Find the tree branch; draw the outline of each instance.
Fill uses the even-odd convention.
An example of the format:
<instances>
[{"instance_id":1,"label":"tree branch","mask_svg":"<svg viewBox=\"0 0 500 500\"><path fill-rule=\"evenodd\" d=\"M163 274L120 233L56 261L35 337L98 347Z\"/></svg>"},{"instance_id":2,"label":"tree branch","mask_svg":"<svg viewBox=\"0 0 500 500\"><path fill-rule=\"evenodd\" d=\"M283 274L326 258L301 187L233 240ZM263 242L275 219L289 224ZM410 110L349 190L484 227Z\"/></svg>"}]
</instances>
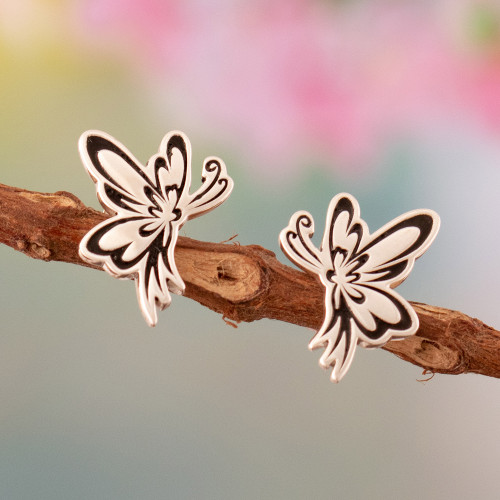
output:
<instances>
[{"instance_id":1,"label":"tree branch","mask_svg":"<svg viewBox=\"0 0 500 500\"><path fill-rule=\"evenodd\" d=\"M323 316L323 288L313 275L296 270L280 263L272 252L257 245L242 246L235 244L222 244L202 242L179 236L175 252L177 266L186 286L186 296L236 322L271 318L315 329L321 325ZM81 239L90 228L109 217L86 206L72 194L65 192L47 194L29 191L0 184L0 242L37 259L48 261L54 260L98 268L85 263L78 257L78 246ZM430 372L457 374L472 372L500 378L500 332L460 312L418 303L412 303L420 319L420 328L416 335L400 341L389 342L384 348L404 360L419 366Z\"/></svg>"}]
</instances>

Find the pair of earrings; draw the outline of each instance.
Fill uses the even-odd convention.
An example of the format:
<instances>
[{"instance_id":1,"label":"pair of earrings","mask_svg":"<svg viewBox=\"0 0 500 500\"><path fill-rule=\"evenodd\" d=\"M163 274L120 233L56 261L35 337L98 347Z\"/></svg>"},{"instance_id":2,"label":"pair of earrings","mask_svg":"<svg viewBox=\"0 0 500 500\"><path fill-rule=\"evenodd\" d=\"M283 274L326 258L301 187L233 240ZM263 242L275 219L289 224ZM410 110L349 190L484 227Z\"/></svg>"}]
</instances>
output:
<instances>
[{"instance_id":1,"label":"pair of earrings","mask_svg":"<svg viewBox=\"0 0 500 500\"><path fill-rule=\"evenodd\" d=\"M112 217L93 228L80 242L80 256L87 262L100 265L113 277L134 279L140 308L148 326L156 326L158 309L165 309L171 302L170 292L183 295L185 285L175 265L174 250L179 230L185 222L215 208L228 198L233 188L233 183L222 160L215 157L206 158L203 165L201 187L191 195L191 144L182 132L170 132L163 138L158 152L144 166L119 142L107 134L97 131L88 131L80 137L79 148L83 163L96 185L97 195L101 204ZM331 380L339 382L351 365L357 344L369 348L382 346L390 340L401 339L416 333L419 324L417 315L409 303L393 290L409 275L416 259L426 251L436 236L441 221L433 210L415 210L402 215L372 234L360 216L360 208L355 198L342 192L332 199L327 212L325 232L319 249L313 244L314 224L312 216L304 211L296 212L278 238L286 255L301 268L318 276L325 289L325 314L323 324L309 344L310 349L325 348L319 363L324 368L332 367Z\"/></svg>"}]
</instances>

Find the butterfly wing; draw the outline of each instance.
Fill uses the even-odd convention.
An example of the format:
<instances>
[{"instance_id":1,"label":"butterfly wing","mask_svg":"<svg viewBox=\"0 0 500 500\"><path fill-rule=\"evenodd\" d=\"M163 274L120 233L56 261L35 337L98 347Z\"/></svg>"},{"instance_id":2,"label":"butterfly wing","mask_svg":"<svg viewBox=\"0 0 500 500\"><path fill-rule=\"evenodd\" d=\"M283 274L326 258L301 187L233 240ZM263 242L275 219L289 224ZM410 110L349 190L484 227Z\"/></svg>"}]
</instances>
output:
<instances>
[{"instance_id":1,"label":"butterfly wing","mask_svg":"<svg viewBox=\"0 0 500 500\"><path fill-rule=\"evenodd\" d=\"M224 202L230 195L234 186L233 180L228 176L226 167L223 161L216 157L209 157L205 159L202 172L202 185L195 193L185 196L187 218L192 219L215 208Z\"/></svg>"},{"instance_id":2,"label":"butterfly wing","mask_svg":"<svg viewBox=\"0 0 500 500\"><path fill-rule=\"evenodd\" d=\"M150 176L150 170L145 167L121 144L108 134L98 131L88 131L81 135L79 143L79 149L83 164L96 184L97 195L101 203L107 212L113 215L118 213L123 214L148 216L148 210L152 202L145 193L147 189L154 191L156 189Z\"/></svg>"},{"instance_id":3,"label":"butterfly wing","mask_svg":"<svg viewBox=\"0 0 500 500\"><path fill-rule=\"evenodd\" d=\"M106 271L118 278L135 278L138 298L142 313L150 327L157 323L156 307L165 308L171 303L170 290L182 294L184 284L175 266L173 252L179 228L183 221L182 213L178 206L179 199L189 187L189 144L180 133L167 134L157 155L153 156L146 166L141 165L124 146L107 134L91 130L81 136L80 151L83 163L96 184L97 194L103 206L113 216L91 230L80 242L80 254L83 259L94 264L102 264Z\"/></svg>"},{"instance_id":4,"label":"butterfly wing","mask_svg":"<svg viewBox=\"0 0 500 500\"><path fill-rule=\"evenodd\" d=\"M280 246L290 259L303 269L319 275L324 267L324 263L322 259L321 253L312 242L312 237L314 234L314 221L311 215L305 211L298 211L291 218L288 226L281 231L279 237Z\"/></svg>"},{"instance_id":5,"label":"butterfly wing","mask_svg":"<svg viewBox=\"0 0 500 500\"><path fill-rule=\"evenodd\" d=\"M431 210L415 210L400 216L387 224L369 237L367 242L352 255L350 260L351 272L358 277L351 285L352 293L349 297L349 303L358 327L360 343L365 346L374 347L382 345L391 339L404 338L417 332L419 324L418 317L410 304L393 289L406 279L413 267L416 259L426 251L435 239L440 225L439 215Z\"/></svg>"},{"instance_id":6,"label":"butterfly wing","mask_svg":"<svg viewBox=\"0 0 500 500\"><path fill-rule=\"evenodd\" d=\"M159 188L164 198L168 198L169 194L177 199L176 208L183 212L180 214L181 226L188 217L186 204L189 197L189 191L191 184L191 160L192 154L190 141L186 135L179 131L173 131L166 134L161 142L158 155L153 156L148 163L148 167L153 167L154 171L155 183Z\"/></svg>"}]
</instances>

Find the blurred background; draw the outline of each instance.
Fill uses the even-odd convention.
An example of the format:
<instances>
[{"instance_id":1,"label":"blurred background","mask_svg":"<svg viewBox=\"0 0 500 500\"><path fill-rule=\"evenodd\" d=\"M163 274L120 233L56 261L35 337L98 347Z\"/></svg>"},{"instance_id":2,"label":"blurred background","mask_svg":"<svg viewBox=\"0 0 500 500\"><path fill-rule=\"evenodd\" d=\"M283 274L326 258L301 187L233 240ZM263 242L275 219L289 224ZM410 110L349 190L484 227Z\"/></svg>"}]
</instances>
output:
<instances>
[{"instance_id":1,"label":"blurred background","mask_svg":"<svg viewBox=\"0 0 500 500\"><path fill-rule=\"evenodd\" d=\"M459 310L500 328L499 249L500 175L500 3L494 0L384 1L256 0L252 2L217 0L0 0L0 179L2 183L45 192L68 190L98 209L94 186L78 159L77 142L82 131L99 128L116 137L144 162L155 152L164 133L177 128L187 133L193 145L193 177L197 182L205 156L222 156L236 184L231 198L214 212L183 227L184 236L220 242L236 234L240 244L260 244L274 251L284 263L276 238L295 210L306 209L314 215L320 236L329 199L341 190L355 194L372 231L407 210L431 207L442 216L442 229L436 241L399 290L408 299ZM137 307L133 283L115 280L105 274L67 264L36 262L7 247L0 247L0 499L177 499L498 498L498 464L500 460L500 382L486 377L437 375L425 383L420 369L384 352L359 350L349 373L338 386L316 365L320 353L306 350L314 331L266 320L231 328L216 314L188 299L176 296L154 330L147 327Z\"/></svg>"}]
</instances>

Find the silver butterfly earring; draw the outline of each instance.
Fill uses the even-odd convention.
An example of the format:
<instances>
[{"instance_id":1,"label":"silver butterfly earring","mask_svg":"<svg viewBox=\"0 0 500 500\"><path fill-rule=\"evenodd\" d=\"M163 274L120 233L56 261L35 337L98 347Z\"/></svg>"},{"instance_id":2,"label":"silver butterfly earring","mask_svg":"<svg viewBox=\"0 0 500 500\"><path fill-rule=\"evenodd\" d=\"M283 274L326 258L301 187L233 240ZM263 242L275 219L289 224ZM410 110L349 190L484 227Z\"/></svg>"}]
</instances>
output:
<instances>
[{"instance_id":1,"label":"silver butterfly earring","mask_svg":"<svg viewBox=\"0 0 500 500\"><path fill-rule=\"evenodd\" d=\"M87 131L80 137L79 146L82 162L95 183L99 202L112 217L93 228L81 241L79 250L81 258L90 263L102 265L105 271L117 278L135 279L139 306L148 325L155 326L157 322L157 308L163 309L169 306L171 301L170 293L183 294L185 286L174 261L174 249L181 226L187 221L215 208L228 198L233 188L233 180L228 176L224 162L213 156L204 160L202 175L202 186L193 194L189 193L191 182L191 146L187 137L180 131L169 132L161 142L158 152L144 166L121 144L108 134L98 131Z\"/></svg>"},{"instance_id":2,"label":"silver butterfly earring","mask_svg":"<svg viewBox=\"0 0 500 500\"><path fill-rule=\"evenodd\" d=\"M419 324L418 317L409 303L393 290L408 276L415 262L429 247L435 238L440 226L439 216L433 210L414 210L400 216L370 235L367 224L360 218L359 204L353 196L342 192L331 200L327 214L325 231L320 248L316 248L310 239L314 233L313 217L305 211L296 212L291 218L289 224L280 234L280 243L283 250L292 261L305 270L317 274L325 289L325 313L322 326L308 346L311 350L321 347L326 348L320 359L320 365L325 368L332 367L331 380L339 382L350 368L357 344L369 348L382 346L390 340L402 339L417 332Z\"/></svg>"}]
</instances>

